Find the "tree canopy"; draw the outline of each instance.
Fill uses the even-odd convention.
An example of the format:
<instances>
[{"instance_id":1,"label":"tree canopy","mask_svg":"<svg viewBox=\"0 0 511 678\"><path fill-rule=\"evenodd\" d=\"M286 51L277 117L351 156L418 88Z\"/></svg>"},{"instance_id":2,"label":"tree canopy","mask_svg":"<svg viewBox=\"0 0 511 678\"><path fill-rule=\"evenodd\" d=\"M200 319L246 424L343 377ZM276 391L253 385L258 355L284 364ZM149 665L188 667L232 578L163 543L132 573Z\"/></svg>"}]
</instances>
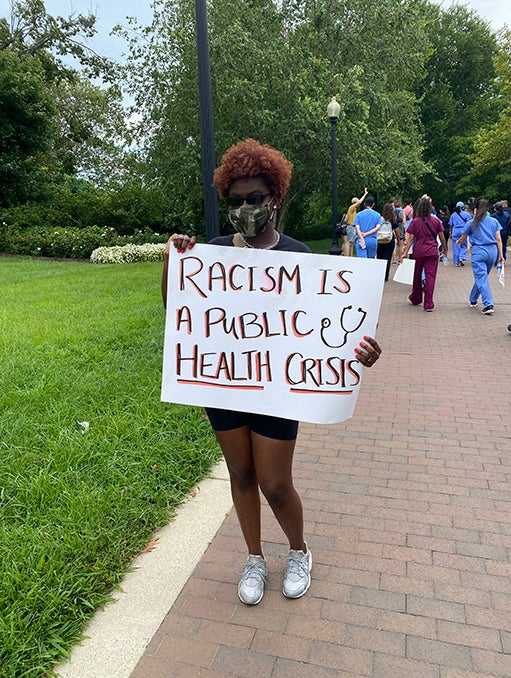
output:
<instances>
[{"instance_id":1,"label":"tree canopy","mask_svg":"<svg viewBox=\"0 0 511 678\"><path fill-rule=\"evenodd\" d=\"M86 15L73 13L66 17L48 15L43 0L14 0L11 4L10 24L6 18L0 19L0 50L10 49L22 59L38 56L46 70L47 80L73 74L73 70L63 62L62 57L69 55L74 57L89 78L102 77L105 82L111 80L114 74L113 63L98 54L86 43L96 32L96 17L91 13Z\"/></svg>"},{"instance_id":2,"label":"tree canopy","mask_svg":"<svg viewBox=\"0 0 511 678\"><path fill-rule=\"evenodd\" d=\"M495 163L499 145L509 140L510 38L506 32L497 39L486 22L462 4L445 8L428 0L383 0L375 5L367 0L218 0L208 3L208 25L217 162L228 146L249 136L281 149L293 163L293 182L280 215L280 228L304 239L327 233L331 222L330 125L325 109L333 94L342 106L336 128L340 209L366 185L381 201L391 194L414 196L428 191L436 203L451 203L472 193L504 191L509 179L509 163ZM89 180L95 187L116 190L126 182L152 188L166 205L165 222L198 234L203 234L201 164L194 0L153 0L153 22L142 27L133 19L117 31L125 37L129 51L125 65L113 64L89 48L88 41L95 31L94 15L49 16L42 0L13 1L10 21L0 18L1 91L0 132L0 186L3 206L43 198L49 185L58 187L63 177ZM122 107L121 83L134 101L130 111ZM78 67L69 66L68 56L75 57Z\"/></svg>"},{"instance_id":3,"label":"tree canopy","mask_svg":"<svg viewBox=\"0 0 511 678\"><path fill-rule=\"evenodd\" d=\"M475 139L474 146L474 151L471 157L473 164L473 173L480 183L493 198L497 199L508 195L511 182L511 29L505 28L499 36L499 50L495 57L496 85L498 92L499 100L502 104L498 119L494 124L480 130Z\"/></svg>"},{"instance_id":4,"label":"tree canopy","mask_svg":"<svg viewBox=\"0 0 511 678\"><path fill-rule=\"evenodd\" d=\"M412 90L412 75L422 71L428 36L418 27L422 3L410 0L400 3L384 0L368 12L366 0L313 2L218 0L210 6L209 25L215 135L218 158L229 145L248 135L280 148L294 164L293 182L283 214L289 213L289 221L303 231L315 210L322 212L328 209L330 136L326 107L333 93L341 104L338 140L340 167L340 192L342 201L368 183L375 190L396 190L418 179L427 169L421 157L422 145L416 98ZM200 229L200 151L197 106L197 70L193 2L189 0L155 0L153 24L145 30L146 42L141 44L137 34L132 40L127 73L137 109L142 116L141 132L148 141L148 167L162 183L173 206L192 217L190 226ZM411 55L404 61L403 52Z\"/></svg>"},{"instance_id":5,"label":"tree canopy","mask_svg":"<svg viewBox=\"0 0 511 678\"><path fill-rule=\"evenodd\" d=\"M10 22L0 18L0 99L2 103L0 114L0 182L1 204L6 207L30 200L38 200L51 195L50 184L60 185L64 177L79 175L101 185L120 178L129 138L120 88L112 83L114 64L95 53L86 43L95 32L95 16L75 14L66 17L53 17L48 14L42 0L26 0L12 3ZM71 67L64 57L74 57L78 64L77 68ZM94 83L97 76L103 80L103 86Z\"/></svg>"},{"instance_id":6,"label":"tree canopy","mask_svg":"<svg viewBox=\"0 0 511 678\"><path fill-rule=\"evenodd\" d=\"M304 233L318 222L328 223L330 169L329 125L325 107L334 93L341 105L338 127L339 189L341 204L366 186L381 196L429 191L438 202L452 202L471 169L470 155L478 131L496 120L494 55L498 46L488 25L475 13L458 4L446 10L425 0L385 0L375 5L363 0L282 0L217 0L209 5L209 34L216 150L219 157L230 144L249 136L278 147L294 162L293 183L281 216L289 230ZM201 230L201 184L194 9L192 0L155 0L153 24L132 34L126 77L141 118L140 133L146 144L149 176L161 183L172 210L180 211L189 228Z\"/></svg>"},{"instance_id":7,"label":"tree canopy","mask_svg":"<svg viewBox=\"0 0 511 678\"><path fill-rule=\"evenodd\" d=\"M495 70L493 60L497 47L495 37L486 22L474 12L461 5L454 5L445 10L433 4L429 9L428 34L430 41L430 53L425 65L425 75L416 88L417 94L421 101L421 117L425 143L424 158L431 165L432 173L424 179L424 190L436 197L439 202L457 201L456 194L463 193L467 186L466 178L471 169L470 156L473 150L474 139L481 128L493 122L498 114L498 106L495 96Z\"/></svg>"},{"instance_id":8,"label":"tree canopy","mask_svg":"<svg viewBox=\"0 0 511 678\"><path fill-rule=\"evenodd\" d=\"M23 202L39 194L38 186L41 175L41 162L45 151L49 149L51 140L52 117L55 111L49 92L45 87L41 66L33 60L20 60L13 54L5 50L0 53L0 207Z\"/></svg>"}]
</instances>

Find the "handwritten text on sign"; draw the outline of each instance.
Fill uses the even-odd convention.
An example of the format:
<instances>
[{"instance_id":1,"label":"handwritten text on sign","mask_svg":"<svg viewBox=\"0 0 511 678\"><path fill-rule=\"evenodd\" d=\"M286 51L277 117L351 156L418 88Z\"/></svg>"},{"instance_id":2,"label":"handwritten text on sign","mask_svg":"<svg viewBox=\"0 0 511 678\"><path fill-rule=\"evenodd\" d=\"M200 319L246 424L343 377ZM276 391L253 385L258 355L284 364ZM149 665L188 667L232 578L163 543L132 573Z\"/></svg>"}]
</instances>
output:
<instances>
[{"instance_id":1,"label":"handwritten text on sign","mask_svg":"<svg viewBox=\"0 0 511 678\"><path fill-rule=\"evenodd\" d=\"M162 395L164 401L254 412L319 423L331 423L345 420L353 414L363 369L353 351L364 335L374 336L381 300L386 262L334 256L204 245L198 245L181 255L171 248L169 270Z\"/></svg>"}]
</instances>

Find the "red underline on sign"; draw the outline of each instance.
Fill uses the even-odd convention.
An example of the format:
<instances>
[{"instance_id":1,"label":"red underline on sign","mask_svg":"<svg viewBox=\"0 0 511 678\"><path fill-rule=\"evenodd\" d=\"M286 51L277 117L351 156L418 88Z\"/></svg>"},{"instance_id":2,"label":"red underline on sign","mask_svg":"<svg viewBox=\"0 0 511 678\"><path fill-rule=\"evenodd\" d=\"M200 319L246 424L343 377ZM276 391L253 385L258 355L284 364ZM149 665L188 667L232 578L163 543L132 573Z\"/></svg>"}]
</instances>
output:
<instances>
[{"instance_id":1,"label":"red underline on sign","mask_svg":"<svg viewBox=\"0 0 511 678\"><path fill-rule=\"evenodd\" d=\"M351 390L348 391L330 390L306 389L292 388L290 390L291 393L304 393L313 394L346 395L350 395L354 392Z\"/></svg>"},{"instance_id":2,"label":"red underline on sign","mask_svg":"<svg viewBox=\"0 0 511 678\"><path fill-rule=\"evenodd\" d=\"M224 384L207 382L192 380L184 380L178 379L176 383L182 384L204 386L210 386L218 388L234 389L239 390L256 390L260 391L264 390L264 386L246 385L240 385Z\"/></svg>"}]
</instances>

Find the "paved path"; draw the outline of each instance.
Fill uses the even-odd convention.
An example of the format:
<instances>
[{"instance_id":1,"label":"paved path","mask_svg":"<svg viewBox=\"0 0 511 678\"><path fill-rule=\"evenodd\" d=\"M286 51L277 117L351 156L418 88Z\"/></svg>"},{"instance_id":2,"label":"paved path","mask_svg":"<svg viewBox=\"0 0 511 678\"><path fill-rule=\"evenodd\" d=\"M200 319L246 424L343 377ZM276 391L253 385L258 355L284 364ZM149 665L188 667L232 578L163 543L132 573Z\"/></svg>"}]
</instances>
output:
<instances>
[{"instance_id":1,"label":"paved path","mask_svg":"<svg viewBox=\"0 0 511 678\"><path fill-rule=\"evenodd\" d=\"M407 304L408 286L386 283L377 337L385 351L377 367L366 371L356 413L352 420L335 426L301 425L295 461L295 481L304 503L306 536L314 557L313 580L308 594L295 602L282 597L281 585L284 563L277 557L286 551L285 539L266 505L263 512L263 533L269 568L266 595L257 607L246 607L237 599L237 572L247 557L233 510L226 518L147 647L130 678L239 677L283 677L466 678L473 676L511 677L511 338L504 329L511 320L511 275L506 291L493 279L496 314L489 318L468 307L468 292L472 282L471 268L440 267L433 314Z\"/></svg>"}]
</instances>

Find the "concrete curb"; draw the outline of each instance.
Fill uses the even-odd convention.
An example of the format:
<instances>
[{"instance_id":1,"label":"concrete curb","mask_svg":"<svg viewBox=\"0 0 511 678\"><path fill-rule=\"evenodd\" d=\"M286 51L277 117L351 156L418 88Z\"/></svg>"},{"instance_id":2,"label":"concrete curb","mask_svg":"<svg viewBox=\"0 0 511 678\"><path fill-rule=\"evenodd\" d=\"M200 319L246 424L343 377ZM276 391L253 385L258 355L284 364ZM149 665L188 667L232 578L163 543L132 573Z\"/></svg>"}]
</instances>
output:
<instances>
[{"instance_id":1,"label":"concrete curb","mask_svg":"<svg viewBox=\"0 0 511 678\"><path fill-rule=\"evenodd\" d=\"M154 549L137 557L133 563L133 570L126 575L122 583L122 590L113 593L114 601L95 614L84 631L84 640L73 649L70 659L53 670L62 678L129 678L136 665L214 536L222 524L232 505L227 468L222 460L213 469L210 475L198 485L198 492L179 508L175 519L156 534L159 539Z\"/></svg>"}]
</instances>

